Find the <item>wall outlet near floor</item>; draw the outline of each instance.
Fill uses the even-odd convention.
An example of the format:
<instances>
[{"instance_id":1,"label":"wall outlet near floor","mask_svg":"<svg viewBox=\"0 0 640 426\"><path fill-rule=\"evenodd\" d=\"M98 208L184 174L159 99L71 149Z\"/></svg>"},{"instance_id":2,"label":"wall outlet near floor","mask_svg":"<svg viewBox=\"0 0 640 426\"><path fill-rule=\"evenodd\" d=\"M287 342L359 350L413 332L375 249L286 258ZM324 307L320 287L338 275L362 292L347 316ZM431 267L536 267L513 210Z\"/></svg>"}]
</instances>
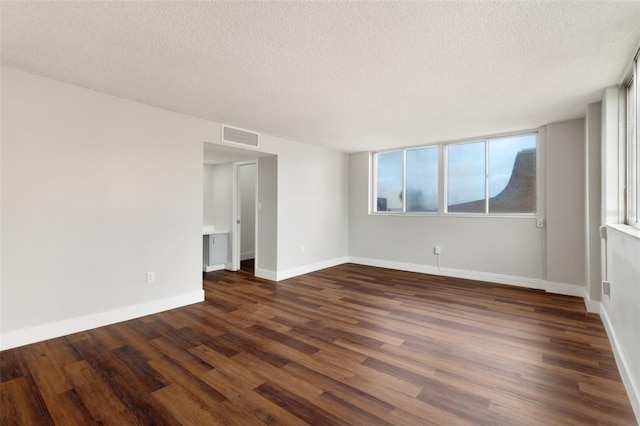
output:
<instances>
[{"instance_id":1,"label":"wall outlet near floor","mask_svg":"<svg viewBox=\"0 0 640 426\"><path fill-rule=\"evenodd\" d=\"M303 255L305 252L305 247L306 246L302 245L300 247L300 251Z\"/></svg>"},{"instance_id":2,"label":"wall outlet near floor","mask_svg":"<svg viewBox=\"0 0 640 426\"><path fill-rule=\"evenodd\" d=\"M442 253L442 249L441 246L434 246L434 254L439 255Z\"/></svg>"},{"instance_id":3,"label":"wall outlet near floor","mask_svg":"<svg viewBox=\"0 0 640 426\"><path fill-rule=\"evenodd\" d=\"M609 295L610 297L610 282L608 281L602 281L602 291L604 295Z\"/></svg>"},{"instance_id":4,"label":"wall outlet near floor","mask_svg":"<svg viewBox=\"0 0 640 426\"><path fill-rule=\"evenodd\" d=\"M155 281L155 272L147 272L146 275L146 282L149 283L154 283Z\"/></svg>"}]
</instances>

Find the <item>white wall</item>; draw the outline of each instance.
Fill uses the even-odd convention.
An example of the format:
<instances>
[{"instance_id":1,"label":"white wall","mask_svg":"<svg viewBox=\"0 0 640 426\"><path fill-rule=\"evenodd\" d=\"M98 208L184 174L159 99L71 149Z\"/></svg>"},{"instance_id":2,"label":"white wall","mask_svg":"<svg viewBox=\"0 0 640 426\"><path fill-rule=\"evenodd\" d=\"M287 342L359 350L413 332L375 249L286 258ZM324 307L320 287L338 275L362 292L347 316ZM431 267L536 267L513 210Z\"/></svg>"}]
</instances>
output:
<instances>
[{"instance_id":1,"label":"white wall","mask_svg":"<svg viewBox=\"0 0 640 426\"><path fill-rule=\"evenodd\" d=\"M419 271L452 275L469 274L489 276L494 274L494 279L512 280L533 285L541 279L541 265L540 230L536 228L534 218L510 218L484 217L480 218L462 217L368 215L369 157L367 153L351 154L350 170L349 254L351 259L356 262ZM437 256L432 253L435 245L442 246L441 269L437 268Z\"/></svg>"},{"instance_id":2,"label":"white wall","mask_svg":"<svg viewBox=\"0 0 640 426\"><path fill-rule=\"evenodd\" d=\"M221 125L2 67L2 186L1 251L2 257L1 348L7 348L203 300L201 275L203 207L203 142L220 143ZM277 236L264 244L278 244L272 276L279 278L334 263L347 257L347 154L263 135L260 151L277 155L277 180L277 225L270 228ZM145 272L156 271L156 282L151 285L145 282ZM304 257L299 255L300 239L310 248Z\"/></svg>"},{"instance_id":3,"label":"white wall","mask_svg":"<svg viewBox=\"0 0 640 426\"><path fill-rule=\"evenodd\" d=\"M640 231L635 231L635 235L631 235L624 225L609 225L607 229L607 264L611 291L609 296L602 295L601 316L609 334L623 379L637 418L640 420Z\"/></svg>"},{"instance_id":4,"label":"white wall","mask_svg":"<svg viewBox=\"0 0 640 426\"><path fill-rule=\"evenodd\" d=\"M551 124L540 130L540 150L543 160L539 166L541 176L538 182L548 182L541 190L541 215L546 214L547 228L536 228L535 218L368 215L370 166L368 153L351 154L350 161L349 255L354 262L423 272L472 278L545 289L553 292L584 296L584 218L575 218L582 212L584 204L584 185L582 179L584 175L584 123L581 119L567 122ZM437 245L442 247L439 268L432 248Z\"/></svg>"},{"instance_id":5,"label":"white wall","mask_svg":"<svg viewBox=\"0 0 640 426\"><path fill-rule=\"evenodd\" d=\"M206 164L203 167L203 226L213 226L214 215L213 211L214 207L214 200L213 177L213 166Z\"/></svg>"},{"instance_id":6,"label":"white wall","mask_svg":"<svg viewBox=\"0 0 640 426\"><path fill-rule=\"evenodd\" d=\"M268 194L277 194L277 205L272 213L277 215L277 252L271 260L278 260L273 269L260 268L255 272L265 279L280 280L347 261L348 237L348 154L314 146L302 144L267 135L260 135L261 151L278 154L274 164L268 161L264 164L274 168L258 179L271 179L270 171L277 171L277 191L264 182ZM225 181L232 178L232 162L214 166L214 192L217 205L219 199L231 199L231 183ZM214 209L216 230L228 223L224 229L231 229L231 200L228 204ZM268 244L268 240L262 241L259 235L259 249L263 248L263 243ZM221 143L216 138L210 137L206 142ZM218 186L223 180L224 189ZM218 217L225 217L224 221L219 221ZM228 187L228 193L222 193ZM264 200L265 194L259 197Z\"/></svg>"},{"instance_id":7,"label":"white wall","mask_svg":"<svg viewBox=\"0 0 640 426\"><path fill-rule=\"evenodd\" d=\"M640 419L640 231L624 224L623 194L624 184L624 167L619 166L625 162L625 145L620 137L619 127L624 121L624 114L619 114L621 103L619 88L611 87L605 90L601 106L602 117L601 140L602 147L601 156L602 185L601 190L601 219L606 225L606 238L602 240L603 262L602 277L610 282L610 295L601 294L600 314L610 339L622 378L626 388L637 419Z\"/></svg>"},{"instance_id":8,"label":"white wall","mask_svg":"<svg viewBox=\"0 0 640 426\"><path fill-rule=\"evenodd\" d=\"M255 275L263 278L275 280L277 277L277 262L278 250L273 248L272 241L277 241L278 237L278 187L276 183L278 174L278 157L276 156L258 158L257 174L258 172L258 201L260 205L256 225L258 228L257 254L255 267Z\"/></svg>"},{"instance_id":9,"label":"white wall","mask_svg":"<svg viewBox=\"0 0 640 426\"><path fill-rule=\"evenodd\" d=\"M585 216L584 212L585 200L584 186L585 166L585 124L583 119L547 124L546 163L546 280L550 283L569 284L585 288ZM583 295L583 291L575 294Z\"/></svg>"},{"instance_id":10,"label":"white wall","mask_svg":"<svg viewBox=\"0 0 640 426\"><path fill-rule=\"evenodd\" d=\"M585 239L585 283L587 291L587 302L591 311L597 310L591 305L592 301L599 301L601 296L601 242L599 228L602 222L601 217L601 116L601 102L587 105L585 121Z\"/></svg>"},{"instance_id":11,"label":"white wall","mask_svg":"<svg viewBox=\"0 0 640 426\"><path fill-rule=\"evenodd\" d=\"M240 195L241 228L240 243L241 260L252 259L255 257L255 244L256 202L256 164L247 164L238 167L238 184Z\"/></svg>"},{"instance_id":12,"label":"white wall","mask_svg":"<svg viewBox=\"0 0 640 426\"><path fill-rule=\"evenodd\" d=\"M35 340L201 300L203 296L201 277L202 175L202 141L211 129L205 122L13 70L2 68L2 289L2 348ZM156 283L146 284L146 271L156 272Z\"/></svg>"},{"instance_id":13,"label":"white wall","mask_svg":"<svg viewBox=\"0 0 640 426\"><path fill-rule=\"evenodd\" d=\"M318 147L291 144L281 139L263 138L265 145L278 144L282 149L278 154L278 255L278 279L283 279L313 270L342 263L347 260L348 238L347 218L348 214L348 155ZM301 245L306 249L302 254Z\"/></svg>"},{"instance_id":14,"label":"white wall","mask_svg":"<svg viewBox=\"0 0 640 426\"><path fill-rule=\"evenodd\" d=\"M209 166L212 168L213 206L212 210L213 222L216 231L232 231L232 216L233 170L233 163L224 163Z\"/></svg>"}]
</instances>

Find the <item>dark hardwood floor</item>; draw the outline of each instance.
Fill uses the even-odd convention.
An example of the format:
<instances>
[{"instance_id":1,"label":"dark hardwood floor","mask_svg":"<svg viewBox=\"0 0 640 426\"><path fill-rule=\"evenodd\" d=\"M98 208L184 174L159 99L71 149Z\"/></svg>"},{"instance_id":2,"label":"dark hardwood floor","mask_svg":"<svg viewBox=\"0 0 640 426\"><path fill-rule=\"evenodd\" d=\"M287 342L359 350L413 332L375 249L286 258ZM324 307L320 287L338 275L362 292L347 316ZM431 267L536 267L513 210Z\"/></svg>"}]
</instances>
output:
<instances>
[{"instance_id":1,"label":"dark hardwood floor","mask_svg":"<svg viewBox=\"0 0 640 426\"><path fill-rule=\"evenodd\" d=\"M276 283L253 278L248 265L238 273L216 272L204 275L206 302L2 352L0 424L82 424L209 424L418 425L429 424L540 425L637 424L599 316L587 313L581 299L513 287L347 264Z\"/></svg>"}]
</instances>

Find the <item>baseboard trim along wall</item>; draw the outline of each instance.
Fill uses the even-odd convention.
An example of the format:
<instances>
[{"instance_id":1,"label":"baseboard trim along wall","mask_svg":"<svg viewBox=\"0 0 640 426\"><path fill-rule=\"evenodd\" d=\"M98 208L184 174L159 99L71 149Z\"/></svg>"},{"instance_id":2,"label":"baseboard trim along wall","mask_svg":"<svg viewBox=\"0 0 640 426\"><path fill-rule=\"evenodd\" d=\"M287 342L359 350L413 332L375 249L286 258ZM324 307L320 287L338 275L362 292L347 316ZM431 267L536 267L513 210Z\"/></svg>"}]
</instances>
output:
<instances>
[{"instance_id":1,"label":"baseboard trim along wall","mask_svg":"<svg viewBox=\"0 0 640 426\"><path fill-rule=\"evenodd\" d=\"M283 271L278 271L275 281L279 281L305 274L317 271L323 269L343 264L348 262L349 257L341 257L311 264L300 267L287 270Z\"/></svg>"},{"instance_id":2,"label":"baseboard trim along wall","mask_svg":"<svg viewBox=\"0 0 640 426\"><path fill-rule=\"evenodd\" d=\"M46 324L13 331L0 334L0 351L42 341L124 321L196 303L204 301L204 289L193 292L153 301L80 317L72 318Z\"/></svg>"},{"instance_id":3,"label":"baseboard trim along wall","mask_svg":"<svg viewBox=\"0 0 640 426\"><path fill-rule=\"evenodd\" d=\"M601 305L600 301L594 300L591 299L588 293L585 288L585 293L583 298L584 300L587 311L591 313L595 313L600 314L601 310Z\"/></svg>"},{"instance_id":4,"label":"baseboard trim along wall","mask_svg":"<svg viewBox=\"0 0 640 426\"><path fill-rule=\"evenodd\" d=\"M473 271L461 270L449 268L440 268L432 266L401 262L378 259L355 257L349 257L349 262L363 265L421 273L490 282L542 290L552 293L580 297L585 298L585 288L582 286L553 282L539 279Z\"/></svg>"},{"instance_id":5,"label":"baseboard trim along wall","mask_svg":"<svg viewBox=\"0 0 640 426\"><path fill-rule=\"evenodd\" d=\"M637 419L640 421L640 383L635 382L633 376L628 373L632 370L629 367L629 360L627 360L620 348L620 343L611 325L609 317L605 308L601 304L600 311L600 316L604 325L615 356L616 362L632 406L634 412Z\"/></svg>"},{"instance_id":6,"label":"baseboard trim along wall","mask_svg":"<svg viewBox=\"0 0 640 426\"><path fill-rule=\"evenodd\" d=\"M211 272L225 269L226 265L227 264L219 264L217 265L203 265L203 272Z\"/></svg>"},{"instance_id":7,"label":"baseboard trim along wall","mask_svg":"<svg viewBox=\"0 0 640 426\"><path fill-rule=\"evenodd\" d=\"M252 259L256 258L255 257L255 253L254 251L250 251L250 252L241 253L240 258L241 261Z\"/></svg>"},{"instance_id":8,"label":"baseboard trim along wall","mask_svg":"<svg viewBox=\"0 0 640 426\"><path fill-rule=\"evenodd\" d=\"M257 267L255 267L254 274L256 277L272 281L277 281L277 274L276 272L271 270L261 269Z\"/></svg>"}]
</instances>

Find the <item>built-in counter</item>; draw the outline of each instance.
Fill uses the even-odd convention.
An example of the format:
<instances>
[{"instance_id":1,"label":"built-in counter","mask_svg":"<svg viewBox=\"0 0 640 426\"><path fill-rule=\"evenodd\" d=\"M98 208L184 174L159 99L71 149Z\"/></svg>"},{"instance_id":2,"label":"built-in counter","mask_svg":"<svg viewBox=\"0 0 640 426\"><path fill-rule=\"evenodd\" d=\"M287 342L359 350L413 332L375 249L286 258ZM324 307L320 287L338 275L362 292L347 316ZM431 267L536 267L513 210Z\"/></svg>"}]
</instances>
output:
<instances>
[{"instance_id":1,"label":"built-in counter","mask_svg":"<svg viewBox=\"0 0 640 426\"><path fill-rule=\"evenodd\" d=\"M229 231L221 230L215 230L214 227L208 226L210 227L203 227L203 271L208 272L225 269L229 261L228 259Z\"/></svg>"}]
</instances>

